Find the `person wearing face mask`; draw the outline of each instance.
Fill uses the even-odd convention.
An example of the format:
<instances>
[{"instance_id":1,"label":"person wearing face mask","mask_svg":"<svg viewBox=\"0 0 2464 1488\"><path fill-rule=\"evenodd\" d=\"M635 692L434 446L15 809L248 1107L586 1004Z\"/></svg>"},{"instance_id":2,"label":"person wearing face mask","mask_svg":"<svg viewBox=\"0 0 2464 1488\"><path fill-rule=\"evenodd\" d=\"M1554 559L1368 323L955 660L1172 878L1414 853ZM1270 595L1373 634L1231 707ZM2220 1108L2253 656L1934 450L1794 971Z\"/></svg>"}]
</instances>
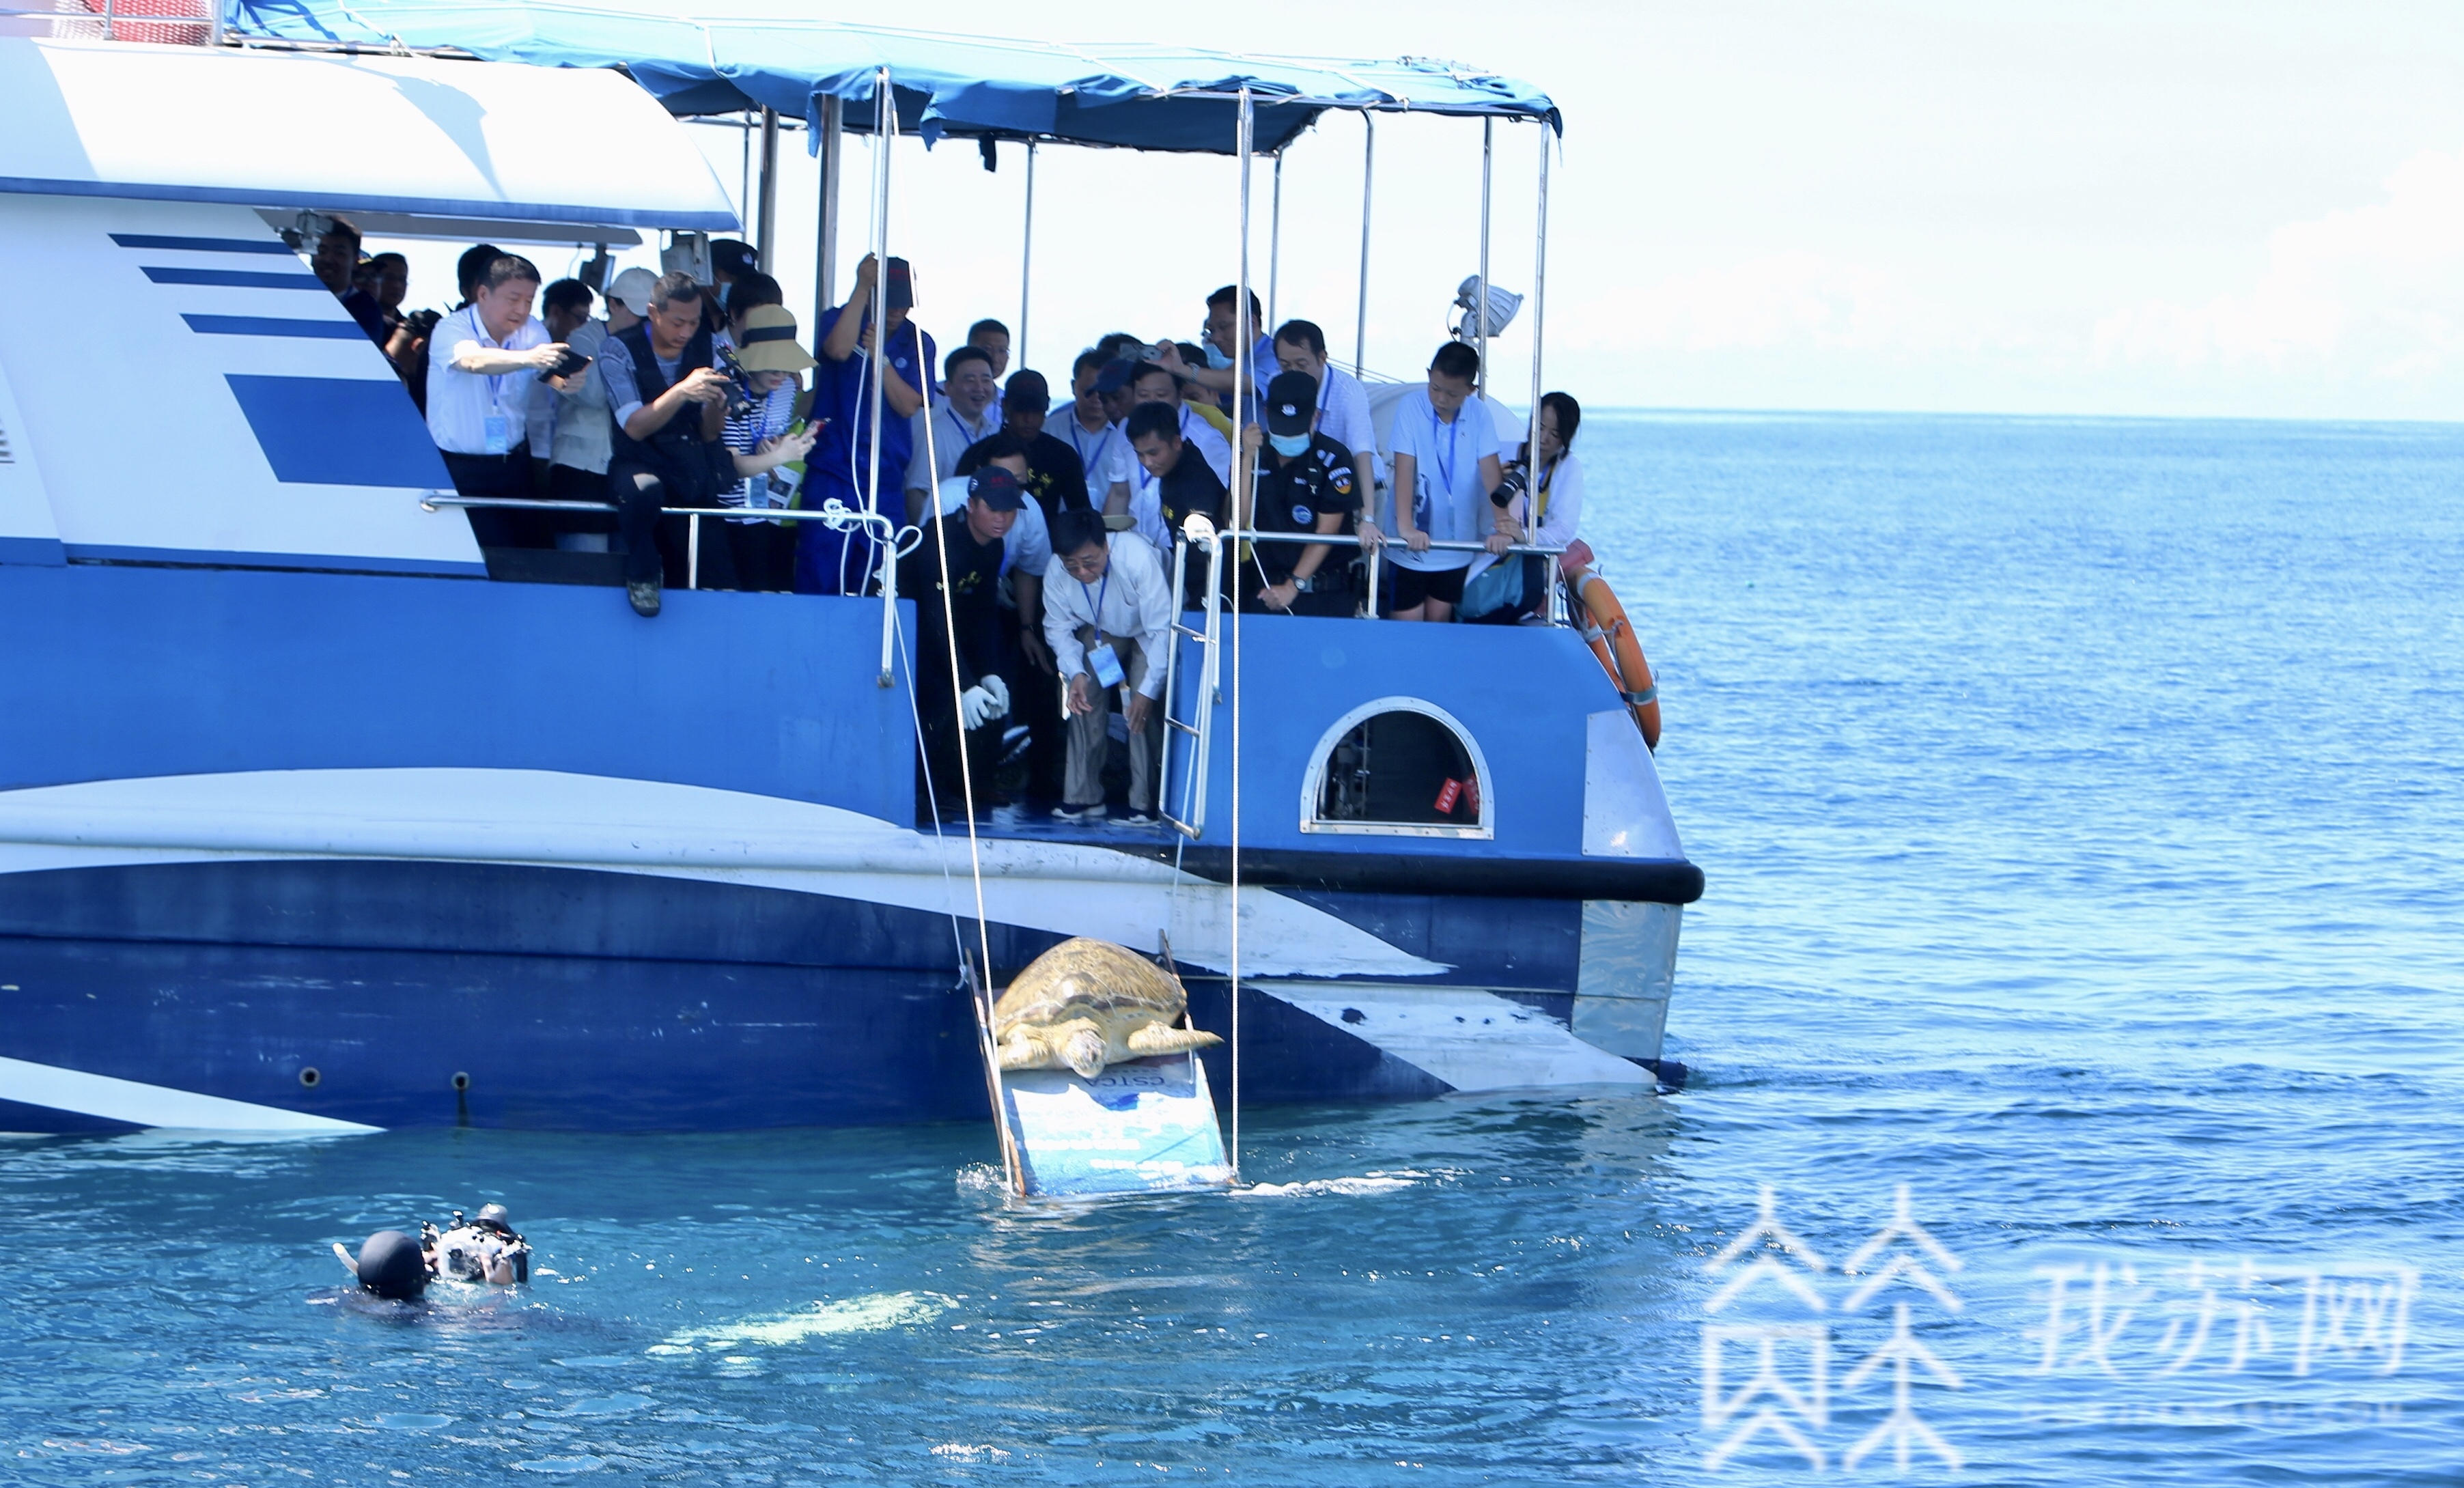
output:
<instances>
[{"instance_id":1,"label":"person wearing face mask","mask_svg":"<svg viewBox=\"0 0 2464 1488\"><path fill-rule=\"evenodd\" d=\"M1495 558L1520 533L1489 498L1502 482L1500 449L1492 420L1472 399L1480 366L1478 354L1467 343L1449 341L1440 347L1428 369L1426 388L1404 398L1397 406L1390 433L1395 493L1388 508L1396 534L1389 542L1374 520L1364 519L1358 531L1365 546L1379 545L1397 566L1390 619L1450 621L1476 558ZM1485 553L1431 547L1432 540L1483 542Z\"/></svg>"},{"instance_id":2,"label":"person wearing face mask","mask_svg":"<svg viewBox=\"0 0 2464 1488\"><path fill-rule=\"evenodd\" d=\"M1359 506L1350 450L1311 427L1317 389L1312 380L1299 373L1282 373L1267 386L1264 429L1253 424L1243 430L1246 447L1263 460L1252 510L1243 525L1260 532L1342 534ZM1244 611L1349 617L1355 610L1349 584L1350 564L1338 561L1333 545L1256 542L1243 562L1237 587Z\"/></svg>"}]
</instances>

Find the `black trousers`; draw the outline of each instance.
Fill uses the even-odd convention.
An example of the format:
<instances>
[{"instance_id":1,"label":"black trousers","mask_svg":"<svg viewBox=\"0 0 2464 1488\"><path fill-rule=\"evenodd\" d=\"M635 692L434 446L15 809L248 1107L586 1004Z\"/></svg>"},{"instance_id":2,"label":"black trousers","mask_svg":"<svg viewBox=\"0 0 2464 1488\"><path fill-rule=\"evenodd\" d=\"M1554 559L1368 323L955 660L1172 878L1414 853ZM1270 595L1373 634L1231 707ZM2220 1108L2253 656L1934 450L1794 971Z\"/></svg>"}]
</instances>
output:
<instances>
[{"instance_id":1,"label":"black trousers","mask_svg":"<svg viewBox=\"0 0 2464 1488\"><path fill-rule=\"evenodd\" d=\"M607 478L604 472L590 471L563 465L551 465L548 469L547 497L554 500L603 502L610 499ZM565 511L547 514L553 518L556 531L561 534L592 534L614 535L618 529L614 513Z\"/></svg>"},{"instance_id":2,"label":"black trousers","mask_svg":"<svg viewBox=\"0 0 2464 1488\"><path fill-rule=\"evenodd\" d=\"M456 492L464 497L524 500L538 499L526 443L502 455L469 454L439 450ZM465 510L475 538L481 547L553 547L555 532L549 512L472 508Z\"/></svg>"},{"instance_id":3,"label":"black trousers","mask_svg":"<svg viewBox=\"0 0 2464 1488\"><path fill-rule=\"evenodd\" d=\"M671 501L660 475L646 467L619 462L611 466L607 480L610 496L619 504L618 530L626 550L622 574L628 584L658 578L669 587L738 588L734 548L722 518L703 517L695 568L691 517L661 514L660 507L687 503Z\"/></svg>"},{"instance_id":4,"label":"black trousers","mask_svg":"<svg viewBox=\"0 0 2464 1488\"><path fill-rule=\"evenodd\" d=\"M791 523L714 521L705 518L703 536L706 556L715 532L723 530L723 540L730 546L737 587L763 592L789 592L793 587L797 536ZM704 588L712 586L705 576Z\"/></svg>"},{"instance_id":5,"label":"black trousers","mask_svg":"<svg viewBox=\"0 0 2464 1488\"><path fill-rule=\"evenodd\" d=\"M1045 807L1063 803L1067 733L1061 710L1058 680L1052 674L1038 668L1027 659L1023 644L1024 623L1017 610L1001 611L1005 658L1004 677L1017 680L1011 690L1013 718L1029 729L1028 770L1024 798L1028 806Z\"/></svg>"}]
</instances>

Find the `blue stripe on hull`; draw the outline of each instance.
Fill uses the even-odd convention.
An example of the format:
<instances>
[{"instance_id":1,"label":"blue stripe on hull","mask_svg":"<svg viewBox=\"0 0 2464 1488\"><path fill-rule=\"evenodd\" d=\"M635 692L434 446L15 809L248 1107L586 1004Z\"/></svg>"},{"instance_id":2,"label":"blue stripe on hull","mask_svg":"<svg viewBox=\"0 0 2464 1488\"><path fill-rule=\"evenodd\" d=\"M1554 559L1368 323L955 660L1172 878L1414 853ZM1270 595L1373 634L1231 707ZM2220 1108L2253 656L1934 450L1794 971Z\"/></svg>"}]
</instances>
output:
<instances>
[{"instance_id":1,"label":"blue stripe on hull","mask_svg":"<svg viewBox=\"0 0 2464 1488\"><path fill-rule=\"evenodd\" d=\"M666 1130L983 1119L988 1112L972 1016L956 987L949 919L897 907L689 880L503 865L330 861L141 865L0 875L0 1056L380 1127L468 1125L542 1129ZM1243 996L1244 1101L1417 1099L1447 1088L1426 1074L1269 996ZM1061 937L1000 925L992 929L996 974L1005 976ZM1221 979L1192 979L1193 1013L1201 1026L1228 1032L1229 1007ZM91 1119L16 1105L0 1130L97 1130ZM1226 1054L1209 1061L1218 1090L1230 1089Z\"/></svg>"},{"instance_id":2,"label":"blue stripe on hull","mask_svg":"<svg viewBox=\"0 0 2464 1488\"><path fill-rule=\"evenodd\" d=\"M372 860L287 860L133 865L0 874L0 935L672 959L949 972L955 952L945 915L836 899L825 915L806 893L680 878L524 865ZM1397 949L1452 968L1427 982L1572 996L1578 973L1582 910L1579 902L1345 893L1287 888L1282 891L1377 936ZM996 976L1006 976L1065 937L1052 932L996 926L991 948Z\"/></svg>"}]
</instances>

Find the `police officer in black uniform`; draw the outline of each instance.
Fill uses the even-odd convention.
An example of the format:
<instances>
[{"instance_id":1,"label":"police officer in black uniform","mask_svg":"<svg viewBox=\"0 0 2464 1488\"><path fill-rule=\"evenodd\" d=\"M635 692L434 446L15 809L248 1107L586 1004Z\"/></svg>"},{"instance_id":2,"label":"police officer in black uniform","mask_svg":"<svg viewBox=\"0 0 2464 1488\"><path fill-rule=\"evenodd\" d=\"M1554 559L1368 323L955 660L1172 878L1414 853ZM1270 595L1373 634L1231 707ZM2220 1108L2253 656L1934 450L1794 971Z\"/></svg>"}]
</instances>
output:
<instances>
[{"instance_id":1,"label":"police officer in black uniform","mask_svg":"<svg viewBox=\"0 0 2464 1488\"><path fill-rule=\"evenodd\" d=\"M1006 536L1026 497L1013 471L990 465L972 474L966 506L941 518L898 563L899 595L915 601L917 613L913 658L915 695L931 788L942 817L960 816L965 803L958 741L966 739L978 804L996 803L993 777L1001 721L1010 711L1011 692L1002 675L1002 648L997 595ZM956 637L957 689L952 687L951 646ZM918 777L919 805L926 780Z\"/></svg>"},{"instance_id":2,"label":"police officer in black uniform","mask_svg":"<svg viewBox=\"0 0 2464 1488\"><path fill-rule=\"evenodd\" d=\"M1250 526L1260 532L1349 534L1358 506L1352 452L1333 440L1313 430L1317 382L1304 372L1279 373L1268 386L1264 435L1254 425L1243 432L1263 460ZM1348 553L1331 545L1257 542L1242 566L1238 589L1244 611L1348 618L1355 613Z\"/></svg>"}]
</instances>

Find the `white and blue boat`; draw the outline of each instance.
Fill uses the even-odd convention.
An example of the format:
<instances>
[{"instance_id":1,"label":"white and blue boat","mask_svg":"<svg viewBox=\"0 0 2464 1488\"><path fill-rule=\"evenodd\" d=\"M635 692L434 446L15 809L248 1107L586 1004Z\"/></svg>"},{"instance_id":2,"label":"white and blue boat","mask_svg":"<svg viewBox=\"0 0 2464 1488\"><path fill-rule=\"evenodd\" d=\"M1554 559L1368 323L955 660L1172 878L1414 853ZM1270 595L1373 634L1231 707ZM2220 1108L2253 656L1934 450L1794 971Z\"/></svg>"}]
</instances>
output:
<instances>
[{"instance_id":1,"label":"white and blue boat","mask_svg":"<svg viewBox=\"0 0 2464 1488\"><path fill-rule=\"evenodd\" d=\"M1430 110L1554 123L1549 100L1519 84L1421 63L1308 65L1142 50L1133 69L1052 51L788 22L716 29L549 7L243 3L183 45L34 33L0 39L0 1131L149 1127L332 1131L437 1124L639 1131L985 1119L988 1102L958 953L978 941L968 838L917 818L913 708L903 661L883 683L884 623L905 635L913 602L672 590L660 620L641 622L611 590L490 561L395 374L281 235L300 212L350 212L390 233L592 242L737 230L738 216L676 116L754 108L830 131L872 129L884 75L905 128L979 138L1229 151L1244 85L1259 152L1280 148L1326 109ZM1237 916L1243 1100L1349 1101L1655 1079L1683 910L1702 890L1628 708L1575 629L1281 618L1238 622L1240 701L1227 665L1235 620L1193 615L1177 662L1167 797L1181 831L993 820L978 843L990 973L998 981L1064 936L1094 935L1177 957L1199 1027L1229 1027ZM1443 819L1412 805L1441 777L1476 784Z\"/></svg>"}]
</instances>

